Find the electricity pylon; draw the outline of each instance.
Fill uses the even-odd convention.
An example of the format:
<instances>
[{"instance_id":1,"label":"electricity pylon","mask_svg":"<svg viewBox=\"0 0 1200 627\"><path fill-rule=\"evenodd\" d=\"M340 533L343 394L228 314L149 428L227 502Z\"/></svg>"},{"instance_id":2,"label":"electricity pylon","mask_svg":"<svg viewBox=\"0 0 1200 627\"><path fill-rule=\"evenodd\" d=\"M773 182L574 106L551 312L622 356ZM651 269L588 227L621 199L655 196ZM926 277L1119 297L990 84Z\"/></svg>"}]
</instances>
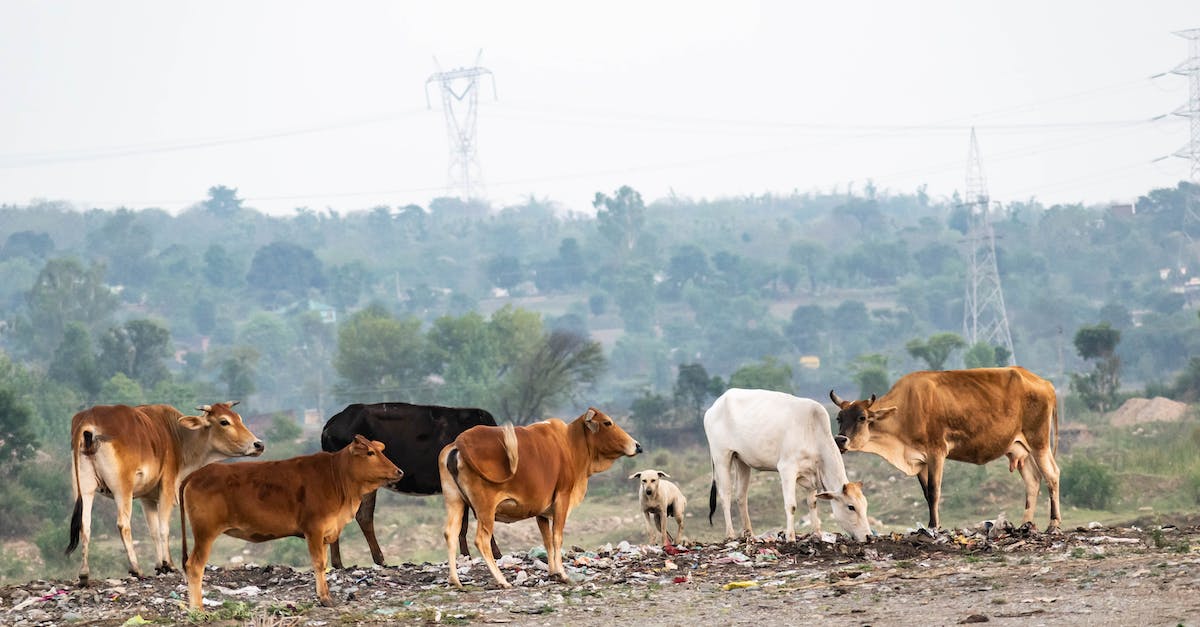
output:
<instances>
[{"instance_id":1,"label":"electricity pylon","mask_svg":"<svg viewBox=\"0 0 1200 627\"><path fill-rule=\"evenodd\" d=\"M1191 234L1200 226L1200 177L1200 28L1175 32L1175 34L1188 40L1189 48L1188 58L1170 72L1187 77L1189 84L1189 98L1187 103L1174 111L1174 115L1188 118L1190 130L1189 142L1174 154L1190 161L1189 180L1191 187L1184 201L1183 218L1181 228L1183 236L1177 262L1177 274L1183 286L1185 296L1190 304L1192 298L1186 287L1190 275L1195 274L1194 258L1195 242Z\"/></svg>"},{"instance_id":2,"label":"electricity pylon","mask_svg":"<svg viewBox=\"0 0 1200 627\"><path fill-rule=\"evenodd\" d=\"M994 233L990 221L990 201L980 159L975 131L972 127L969 147L964 205L968 211L968 230L966 241L967 278L964 305L963 332L967 342L971 345L981 342L1008 349L1008 364L1016 363L996 261Z\"/></svg>"},{"instance_id":3,"label":"electricity pylon","mask_svg":"<svg viewBox=\"0 0 1200 627\"><path fill-rule=\"evenodd\" d=\"M495 82L491 71L478 65L483 51L479 51L474 67L441 71L440 64L434 59L438 71L429 77L426 82L427 106L431 107L429 95L429 84L439 83L442 97L443 109L448 134L450 155L448 167L447 190L449 195L456 193L464 200L469 200L483 194L482 170L479 162L476 141L476 129L479 83L483 77L492 77L493 97L496 98Z\"/></svg>"}]
</instances>

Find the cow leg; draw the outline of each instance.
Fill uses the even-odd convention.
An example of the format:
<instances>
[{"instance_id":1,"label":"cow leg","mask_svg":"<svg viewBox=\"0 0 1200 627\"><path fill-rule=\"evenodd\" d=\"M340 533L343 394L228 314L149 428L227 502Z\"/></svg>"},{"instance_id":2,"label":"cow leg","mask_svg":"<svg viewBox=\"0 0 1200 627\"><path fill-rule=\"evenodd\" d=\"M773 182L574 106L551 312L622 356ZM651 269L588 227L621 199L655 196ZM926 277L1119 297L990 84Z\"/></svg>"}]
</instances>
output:
<instances>
[{"instance_id":1,"label":"cow leg","mask_svg":"<svg viewBox=\"0 0 1200 627\"><path fill-rule=\"evenodd\" d=\"M174 505L174 497L170 495L162 495L158 503L158 513L159 535L162 547L161 573L167 573L175 571L170 551L169 536L169 529L171 517L171 513Z\"/></svg>"},{"instance_id":2,"label":"cow leg","mask_svg":"<svg viewBox=\"0 0 1200 627\"><path fill-rule=\"evenodd\" d=\"M442 482L444 502L446 511L446 521L443 531L448 553L449 583L457 588L462 587L457 571L457 554L454 543L454 537L461 534L465 534L465 519L467 508L466 504L457 486L442 467Z\"/></svg>"},{"instance_id":3,"label":"cow leg","mask_svg":"<svg viewBox=\"0 0 1200 627\"><path fill-rule=\"evenodd\" d=\"M939 504L944 462L944 456L934 455L927 460L928 478L928 484L926 496L929 512L929 529L936 529L940 527L939 514Z\"/></svg>"},{"instance_id":4,"label":"cow leg","mask_svg":"<svg viewBox=\"0 0 1200 627\"><path fill-rule=\"evenodd\" d=\"M202 585L204 569L210 556L212 546L219 533L215 533L211 530L199 528L193 525L194 550L188 557L184 567L188 589L188 603L191 610L199 611L203 609L202 598Z\"/></svg>"},{"instance_id":5,"label":"cow leg","mask_svg":"<svg viewBox=\"0 0 1200 627\"><path fill-rule=\"evenodd\" d=\"M731 514L731 497L733 484L732 473L732 456L724 455L719 458L714 455L714 472L718 495L721 505L726 528L726 538L734 538L734 533Z\"/></svg>"},{"instance_id":6,"label":"cow leg","mask_svg":"<svg viewBox=\"0 0 1200 627\"><path fill-rule=\"evenodd\" d=\"M535 519L543 541L543 544L547 552L547 565L549 570L553 572L551 555L552 555L553 540L552 521L548 517L538 516Z\"/></svg>"},{"instance_id":7,"label":"cow leg","mask_svg":"<svg viewBox=\"0 0 1200 627\"><path fill-rule=\"evenodd\" d=\"M90 571L89 564L89 553L92 516L92 509L94 502L97 485L92 465L88 463L88 470L84 472L84 459L78 459L77 464L81 467L77 473L79 481L77 488L81 506L81 531L80 536L82 560L81 566L78 576L81 586L86 587L89 582Z\"/></svg>"},{"instance_id":8,"label":"cow leg","mask_svg":"<svg viewBox=\"0 0 1200 627\"><path fill-rule=\"evenodd\" d=\"M475 507L477 518L477 527L475 539L475 546L483 556L490 572L497 583L503 588L511 588L510 584L499 569L494 556L491 551L491 542L495 520L496 501L495 497L477 500Z\"/></svg>"},{"instance_id":9,"label":"cow leg","mask_svg":"<svg viewBox=\"0 0 1200 627\"><path fill-rule=\"evenodd\" d=\"M1022 525L1033 522L1037 499L1040 488L1040 478L1037 470L1034 468L1035 464L1023 463L1018 466L1025 488L1025 505L1022 520Z\"/></svg>"},{"instance_id":10,"label":"cow leg","mask_svg":"<svg viewBox=\"0 0 1200 627\"><path fill-rule=\"evenodd\" d=\"M1057 532L1061 525L1061 517L1059 496L1060 478L1060 470L1051 450L1047 445L1034 451L1032 457L1046 482L1050 499L1050 520L1046 532Z\"/></svg>"},{"instance_id":11,"label":"cow leg","mask_svg":"<svg viewBox=\"0 0 1200 627\"><path fill-rule=\"evenodd\" d=\"M813 536L819 537L821 534L821 521L818 508L818 500L816 496L817 490L809 490L806 496L807 505L809 509L809 513L808 517Z\"/></svg>"},{"instance_id":12,"label":"cow leg","mask_svg":"<svg viewBox=\"0 0 1200 627\"><path fill-rule=\"evenodd\" d=\"M797 505L796 498L796 486L799 472L797 467L787 465L783 465L777 468L780 479L785 512L785 539L789 542L795 542L795 513Z\"/></svg>"},{"instance_id":13,"label":"cow leg","mask_svg":"<svg viewBox=\"0 0 1200 627\"><path fill-rule=\"evenodd\" d=\"M753 537L753 532L748 510L748 493L751 474L751 468L736 457L733 460L733 477L735 484L734 488L743 530L743 536Z\"/></svg>"},{"instance_id":14,"label":"cow leg","mask_svg":"<svg viewBox=\"0 0 1200 627\"><path fill-rule=\"evenodd\" d=\"M117 505L117 527L123 544L126 550L129 567L129 573L135 577L141 578L142 575L132 541L131 529L132 499L130 492L114 486L113 495Z\"/></svg>"},{"instance_id":15,"label":"cow leg","mask_svg":"<svg viewBox=\"0 0 1200 627\"><path fill-rule=\"evenodd\" d=\"M550 554L552 561L550 565L550 574L557 574L563 583L569 583L570 581L565 572L562 556L563 534L569 511L569 504L566 498L556 500L553 510L552 524L553 530L553 550Z\"/></svg>"},{"instance_id":16,"label":"cow leg","mask_svg":"<svg viewBox=\"0 0 1200 627\"><path fill-rule=\"evenodd\" d=\"M377 490L364 495L361 501L360 506L356 513L356 520L368 543L374 563L383 567L385 561L374 529L374 514L376 502Z\"/></svg>"},{"instance_id":17,"label":"cow leg","mask_svg":"<svg viewBox=\"0 0 1200 627\"><path fill-rule=\"evenodd\" d=\"M458 534L459 542L459 548L461 555L469 557L470 555L466 538L467 534L467 525L469 513L469 509L465 503L462 505L461 520Z\"/></svg>"},{"instance_id":18,"label":"cow leg","mask_svg":"<svg viewBox=\"0 0 1200 627\"><path fill-rule=\"evenodd\" d=\"M335 604L330 594L325 574L326 565L325 556L325 543L323 534L317 531L306 534L306 540L312 564L315 579L317 596L322 606L331 607Z\"/></svg>"},{"instance_id":19,"label":"cow leg","mask_svg":"<svg viewBox=\"0 0 1200 627\"><path fill-rule=\"evenodd\" d=\"M154 569L156 574L162 574L161 566L164 560L162 543L160 537L161 528L158 520L159 516L158 511L159 502L150 498L143 498L139 500L141 504L149 533L154 547L155 555Z\"/></svg>"}]
</instances>

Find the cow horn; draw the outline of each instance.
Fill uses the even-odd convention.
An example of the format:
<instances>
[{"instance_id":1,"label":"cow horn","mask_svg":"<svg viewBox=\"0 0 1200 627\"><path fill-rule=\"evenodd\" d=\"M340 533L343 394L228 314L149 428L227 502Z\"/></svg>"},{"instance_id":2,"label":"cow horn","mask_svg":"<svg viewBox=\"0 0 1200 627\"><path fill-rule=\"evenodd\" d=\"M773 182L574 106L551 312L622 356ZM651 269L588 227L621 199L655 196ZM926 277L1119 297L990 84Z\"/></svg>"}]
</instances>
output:
<instances>
[{"instance_id":1,"label":"cow horn","mask_svg":"<svg viewBox=\"0 0 1200 627\"><path fill-rule=\"evenodd\" d=\"M872 394L869 400L866 404L868 408L869 407L872 406L876 400L876 395Z\"/></svg>"},{"instance_id":2,"label":"cow horn","mask_svg":"<svg viewBox=\"0 0 1200 627\"><path fill-rule=\"evenodd\" d=\"M830 397L832 401L836 406L841 407L843 406L844 402L841 398L837 396L835 392L831 388L830 393Z\"/></svg>"},{"instance_id":3,"label":"cow horn","mask_svg":"<svg viewBox=\"0 0 1200 627\"><path fill-rule=\"evenodd\" d=\"M203 412L208 413L212 411L212 406L210 405L200 405L196 407L196 409Z\"/></svg>"},{"instance_id":4,"label":"cow horn","mask_svg":"<svg viewBox=\"0 0 1200 627\"><path fill-rule=\"evenodd\" d=\"M585 414L584 419L589 422L592 421L597 411L593 408L589 408L589 409Z\"/></svg>"},{"instance_id":5,"label":"cow horn","mask_svg":"<svg viewBox=\"0 0 1200 627\"><path fill-rule=\"evenodd\" d=\"M240 403L240 400L230 400L232 401L227 401L226 404L231 408L235 406Z\"/></svg>"}]
</instances>

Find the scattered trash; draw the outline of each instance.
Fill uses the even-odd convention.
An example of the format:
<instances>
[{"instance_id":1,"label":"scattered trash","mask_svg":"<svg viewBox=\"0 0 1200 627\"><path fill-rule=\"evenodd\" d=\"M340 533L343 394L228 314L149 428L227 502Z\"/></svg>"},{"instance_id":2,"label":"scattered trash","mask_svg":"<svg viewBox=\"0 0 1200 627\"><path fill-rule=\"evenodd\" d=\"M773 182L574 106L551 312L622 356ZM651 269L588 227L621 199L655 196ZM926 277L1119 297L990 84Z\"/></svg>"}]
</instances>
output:
<instances>
[{"instance_id":1,"label":"scattered trash","mask_svg":"<svg viewBox=\"0 0 1200 627\"><path fill-rule=\"evenodd\" d=\"M755 587L759 586L759 583L755 581L731 581L722 586L722 590L728 591L731 590Z\"/></svg>"}]
</instances>

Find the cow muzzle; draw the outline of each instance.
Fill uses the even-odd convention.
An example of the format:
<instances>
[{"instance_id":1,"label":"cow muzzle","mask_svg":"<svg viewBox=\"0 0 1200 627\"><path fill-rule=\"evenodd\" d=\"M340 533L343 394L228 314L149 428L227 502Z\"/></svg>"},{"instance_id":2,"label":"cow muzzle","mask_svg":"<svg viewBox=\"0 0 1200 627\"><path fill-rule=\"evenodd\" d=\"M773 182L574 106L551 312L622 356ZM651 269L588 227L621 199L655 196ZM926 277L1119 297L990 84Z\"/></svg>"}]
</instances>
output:
<instances>
[{"instance_id":1,"label":"cow muzzle","mask_svg":"<svg viewBox=\"0 0 1200 627\"><path fill-rule=\"evenodd\" d=\"M257 457L263 454L265 450L265 445L261 440L257 440L251 444L251 450L247 454L247 456Z\"/></svg>"},{"instance_id":2,"label":"cow muzzle","mask_svg":"<svg viewBox=\"0 0 1200 627\"><path fill-rule=\"evenodd\" d=\"M846 436L838 434L840 435L835 436L835 442L838 447L840 453L845 453L847 450L848 439Z\"/></svg>"}]
</instances>

